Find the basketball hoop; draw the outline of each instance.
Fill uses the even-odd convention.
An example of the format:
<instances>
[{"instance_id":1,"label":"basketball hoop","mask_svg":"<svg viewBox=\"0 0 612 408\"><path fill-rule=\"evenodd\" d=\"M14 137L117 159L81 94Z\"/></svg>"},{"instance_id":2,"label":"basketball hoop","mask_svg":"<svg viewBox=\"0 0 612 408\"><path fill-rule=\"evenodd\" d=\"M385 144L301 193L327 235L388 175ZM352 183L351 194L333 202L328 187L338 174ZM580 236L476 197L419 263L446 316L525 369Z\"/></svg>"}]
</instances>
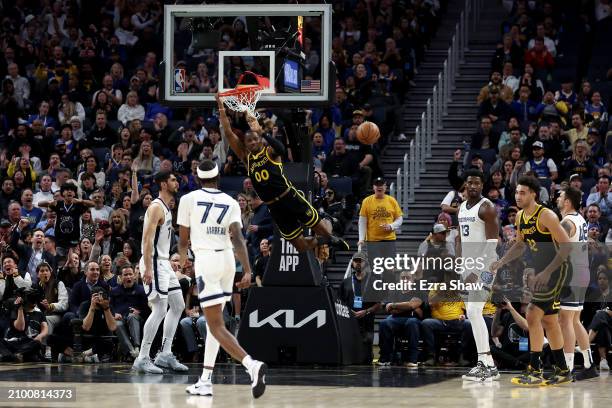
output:
<instances>
[{"instance_id":1,"label":"basketball hoop","mask_svg":"<svg viewBox=\"0 0 612 408\"><path fill-rule=\"evenodd\" d=\"M254 117L259 118L259 114L255 111L256 105L263 91L269 87L269 79L261 75L256 74L250 71L246 71L239 77L236 88L220 93L219 96L220 100L227 105L229 109L238 112L248 112ZM242 85L241 83L247 74L255 78L258 84L256 85Z\"/></svg>"}]
</instances>

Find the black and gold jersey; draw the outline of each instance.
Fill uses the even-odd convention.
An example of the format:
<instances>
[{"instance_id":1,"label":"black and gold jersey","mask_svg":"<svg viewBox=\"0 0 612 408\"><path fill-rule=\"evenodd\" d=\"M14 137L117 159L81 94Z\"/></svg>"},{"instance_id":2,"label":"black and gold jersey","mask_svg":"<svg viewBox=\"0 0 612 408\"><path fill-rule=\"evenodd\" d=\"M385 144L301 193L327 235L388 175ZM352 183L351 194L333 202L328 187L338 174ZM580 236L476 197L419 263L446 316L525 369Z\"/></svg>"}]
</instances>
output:
<instances>
[{"instance_id":1,"label":"black and gold jersey","mask_svg":"<svg viewBox=\"0 0 612 408\"><path fill-rule=\"evenodd\" d=\"M557 251L557 246L554 241L550 232L544 231L542 226L538 225L542 213L546 208L539 204L536 210L530 217L526 216L524 210L520 211L517 218L518 227L518 231L522 236L530 251L531 255L529 265L534 268L536 273L541 272L555 258Z\"/></svg>"},{"instance_id":2,"label":"black and gold jersey","mask_svg":"<svg viewBox=\"0 0 612 408\"><path fill-rule=\"evenodd\" d=\"M256 154L248 153L247 158L247 163L248 175L251 179L255 190L261 199L265 202L271 201L285 192L289 188L293 186L284 175L282 162L273 160L270 155L266 146L263 146L261 150Z\"/></svg>"}]
</instances>

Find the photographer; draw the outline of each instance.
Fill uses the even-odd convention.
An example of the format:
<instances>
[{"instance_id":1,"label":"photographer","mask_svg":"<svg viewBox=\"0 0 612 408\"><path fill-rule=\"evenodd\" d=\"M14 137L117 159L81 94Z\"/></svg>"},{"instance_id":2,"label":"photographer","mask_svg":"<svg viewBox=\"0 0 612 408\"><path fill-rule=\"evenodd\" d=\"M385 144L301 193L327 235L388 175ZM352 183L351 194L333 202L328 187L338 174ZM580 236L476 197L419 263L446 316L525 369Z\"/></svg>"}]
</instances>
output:
<instances>
[{"instance_id":1,"label":"photographer","mask_svg":"<svg viewBox=\"0 0 612 408\"><path fill-rule=\"evenodd\" d=\"M42 348L42 344L48 333L48 329L44 314L35 306L41 299L41 292L36 289L27 288L21 288L17 290L18 296L14 299L12 315L17 315L11 319L11 324L9 329L4 337L0 342L0 361L15 361L19 362L30 361L40 361L40 352Z\"/></svg>"},{"instance_id":2,"label":"photographer","mask_svg":"<svg viewBox=\"0 0 612 408\"><path fill-rule=\"evenodd\" d=\"M149 309L145 292L143 286L137 282L137 278L131 265L125 265L120 270L121 284L112 289L110 297L110 306L113 311L117 329L121 349L124 354L129 354L135 358L138 355L142 337L142 327L146 318L149 313Z\"/></svg>"},{"instance_id":3,"label":"photographer","mask_svg":"<svg viewBox=\"0 0 612 408\"><path fill-rule=\"evenodd\" d=\"M85 362L100 362L99 355L103 360L112 353L113 345L112 341L108 337L118 328L110 307L109 293L107 287L99 286L95 286L91 288L91 299L81 304L79 310L78 315L82 322L81 328L84 334L89 336L83 340L86 345L91 347L93 353L90 358L85 358ZM79 335L77 330L76 341L78 345Z\"/></svg>"}]
</instances>

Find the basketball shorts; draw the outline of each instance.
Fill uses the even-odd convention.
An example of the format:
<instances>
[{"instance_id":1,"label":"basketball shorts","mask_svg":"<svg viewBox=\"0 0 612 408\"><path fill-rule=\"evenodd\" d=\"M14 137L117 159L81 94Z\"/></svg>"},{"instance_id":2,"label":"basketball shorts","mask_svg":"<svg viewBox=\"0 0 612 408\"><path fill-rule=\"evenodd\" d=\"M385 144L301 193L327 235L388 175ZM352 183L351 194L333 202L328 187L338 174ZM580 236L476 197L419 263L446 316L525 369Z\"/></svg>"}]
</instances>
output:
<instances>
[{"instance_id":1,"label":"basketball shorts","mask_svg":"<svg viewBox=\"0 0 612 408\"><path fill-rule=\"evenodd\" d=\"M282 237L287 240L291 240L303 234L304 227L310 228L318 224L320 220L318 212L296 189L292 187L290 192L278 201L268 205L269 210L279 230Z\"/></svg>"},{"instance_id":2,"label":"basketball shorts","mask_svg":"<svg viewBox=\"0 0 612 408\"><path fill-rule=\"evenodd\" d=\"M550 315L557 314L560 308L560 298L565 284L571 277L571 269L566 262L558 269L554 272L552 274L546 289L538 292L534 290L531 303L544 311L545 315Z\"/></svg>"},{"instance_id":3,"label":"basketball shorts","mask_svg":"<svg viewBox=\"0 0 612 408\"><path fill-rule=\"evenodd\" d=\"M222 305L231 300L232 290L236 268L234 254L232 248L221 250L199 250L195 252L195 259L194 264L196 281L198 288L198 297L202 308L213 306L218 304Z\"/></svg>"},{"instance_id":4,"label":"basketball shorts","mask_svg":"<svg viewBox=\"0 0 612 408\"><path fill-rule=\"evenodd\" d=\"M147 294L148 300L152 300L158 296L161 298L167 298L169 293L176 291L181 291L181 287L174 271L171 266L169 260L159 260L153 262L153 279L150 285L144 285L145 293ZM144 272L144 259L140 259L139 266L141 277Z\"/></svg>"}]
</instances>

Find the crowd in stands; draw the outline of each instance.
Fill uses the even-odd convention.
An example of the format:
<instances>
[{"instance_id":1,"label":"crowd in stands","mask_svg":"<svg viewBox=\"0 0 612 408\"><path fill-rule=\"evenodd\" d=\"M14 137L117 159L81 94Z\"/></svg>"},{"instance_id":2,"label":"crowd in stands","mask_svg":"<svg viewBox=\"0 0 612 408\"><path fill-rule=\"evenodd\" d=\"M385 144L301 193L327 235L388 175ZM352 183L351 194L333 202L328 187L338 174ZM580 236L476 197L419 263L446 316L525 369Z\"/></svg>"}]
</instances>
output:
<instances>
[{"instance_id":1,"label":"crowd in stands","mask_svg":"<svg viewBox=\"0 0 612 408\"><path fill-rule=\"evenodd\" d=\"M478 107L476 131L465 139L465 146L454 153L448 175L452 190L445 196L431 232L418 248L417 255L435 259L455 256L458 243L457 216L460 204L467 196L463 176L464 170L476 167L484 173L486 181L483 193L496 207L500 222L498 254L502 256L515 242L518 207L513 196L518 180L522 175L534 175L541 183L539 203L558 212L556 201L562 188L570 185L583 191L581 212L588 223L588 245L590 280L586 293L586 303L581 318L597 351L600 369L609 369L606 357L612 345L612 296L609 285L609 245L612 241L612 191L610 187L612 165L612 128L608 111L610 105L612 69L602 77L590 75L588 53L580 53L580 48L595 38L595 43L607 41L597 33L607 32L612 25L608 1L596 1L592 3L509 0L503 2L509 14L500 28L499 45L492 51L490 80L478 91ZM360 319L364 342L369 345L375 329L374 313L387 315L379 324L380 367L398 363L414 369L420 363L431 365L449 362L439 349L452 350L453 364L474 363L473 340L465 304L457 293L431 291L425 294L406 292L403 298L381 304L365 303L353 307ZM516 369L525 367L528 360L528 327L524 313L532 295L521 278L526 264L520 258L498 272L492 297L483 312L490 334L492 353L499 367ZM348 305L353 304L356 293L365 291L364 255L357 253L350 262L351 275L341 284L341 294ZM423 270L428 281L447 282L452 278L444 267ZM395 281L421 279L410 274L396 276ZM580 33L593 33L582 42ZM612 67L608 51L607 68Z\"/></svg>"},{"instance_id":2,"label":"crowd in stands","mask_svg":"<svg viewBox=\"0 0 612 408\"><path fill-rule=\"evenodd\" d=\"M254 283L260 285L271 248L272 221L266 207L254 191L245 167L225 142L218 126L217 112L206 108L170 109L159 101L160 80L158 66L162 55L163 1L32 1L18 0L4 4L0 12L0 79L0 249L3 257L0 278L0 359L20 361L46 359L69 362L75 355L90 362L136 357L149 310L138 271L144 213L159 191L152 178L160 170L170 170L180 176L180 191L169 208L175 212L181 195L198 187L196 167L203 158L216 160L224 177L239 179L241 188L232 190L242 208L244 229L255 270ZM334 0L333 57L337 70L336 102L330 108L309 110L304 125L313 143L313 157L318 176L313 202L333 218L335 231L342 234L359 200L369 193L373 178L381 175L378 150L392 137L403 140L401 106L445 6L446 1ZM185 356L196 358L205 337L203 314L194 295L193 266L181 269L174 258L172 262L185 294L186 311L180 325ZM217 90L216 59L204 59L195 67L187 67L190 86L213 92ZM263 128L288 146L286 161L293 161L290 126L271 111L261 110ZM383 135L378 145L366 146L356 141L356 127L366 119L378 123ZM223 28L231 50L243 47L243 32L229 20ZM240 294L236 294L227 314L228 324L240 316ZM307 65L314 74L321 61L316 49L308 49ZM233 117L236 131L247 129L244 119ZM348 187L334 189L334 180L349 178Z\"/></svg>"}]
</instances>

